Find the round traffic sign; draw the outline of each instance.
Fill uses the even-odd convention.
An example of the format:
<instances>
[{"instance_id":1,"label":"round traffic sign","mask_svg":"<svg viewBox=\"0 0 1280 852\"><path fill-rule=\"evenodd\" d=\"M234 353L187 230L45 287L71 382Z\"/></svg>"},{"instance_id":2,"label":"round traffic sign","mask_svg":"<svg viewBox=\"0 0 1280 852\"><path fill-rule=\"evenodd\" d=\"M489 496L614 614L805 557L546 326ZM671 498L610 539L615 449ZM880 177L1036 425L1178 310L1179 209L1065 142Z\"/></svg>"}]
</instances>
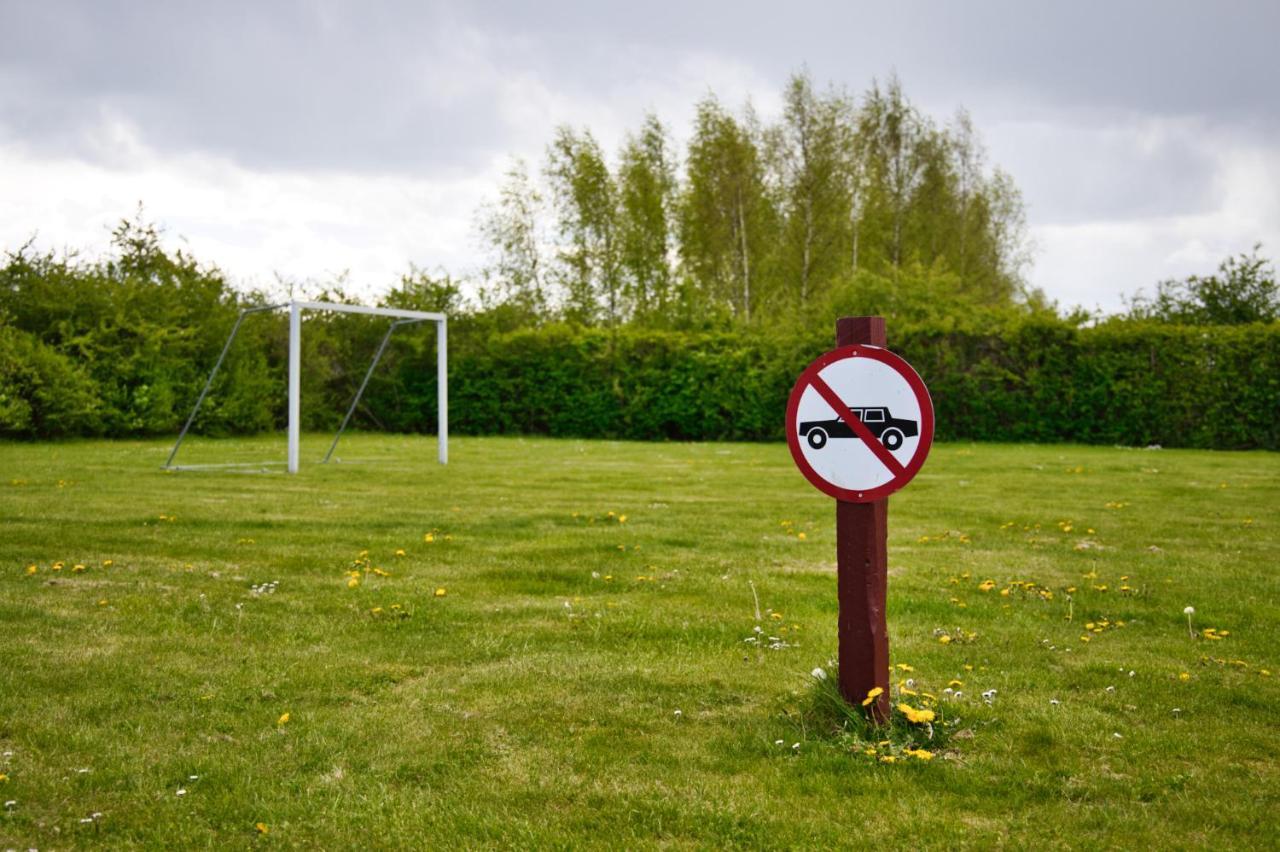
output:
<instances>
[{"instance_id":1,"label":"round traffic sign","mask_svg":"<svg viewBox=\"0 0 1280 852\"><path fill-rule=\"evenodd\" d=\"M842 346L821 356L806 368L792 389L787 410L786 431L789 448L798 468L815 487L840 501L869 502L880 500L907 484L921 468L931 446L934 428L933 406L927 390L916 371L902 358L885 349L867 345Z\"/></svg>"}]
</instances>

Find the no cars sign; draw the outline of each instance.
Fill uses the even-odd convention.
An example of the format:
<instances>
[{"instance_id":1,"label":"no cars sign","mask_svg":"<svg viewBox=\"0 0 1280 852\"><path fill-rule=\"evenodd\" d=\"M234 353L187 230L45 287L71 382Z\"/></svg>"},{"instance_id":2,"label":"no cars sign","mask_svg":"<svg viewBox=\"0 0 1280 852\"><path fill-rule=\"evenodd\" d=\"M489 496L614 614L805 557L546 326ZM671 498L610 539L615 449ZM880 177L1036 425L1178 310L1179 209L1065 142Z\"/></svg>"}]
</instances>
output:
<instances>
[{"instance_id":1,"label":"no cars sign","mask_svg":"<svg viewBox=\"0 0 1280 852\"><path fill-rule=\"evenodd\" d=\"M933 407L927 389L917 373L905 360L885 349L865 344L837 348L817 359L801 374L791 393L787 410L786 433L790 450L799 469L815 487L840 501L863 503L877 501L900 489L918 473L931 447L934 427Z\"/></svg>"}]
</instances>

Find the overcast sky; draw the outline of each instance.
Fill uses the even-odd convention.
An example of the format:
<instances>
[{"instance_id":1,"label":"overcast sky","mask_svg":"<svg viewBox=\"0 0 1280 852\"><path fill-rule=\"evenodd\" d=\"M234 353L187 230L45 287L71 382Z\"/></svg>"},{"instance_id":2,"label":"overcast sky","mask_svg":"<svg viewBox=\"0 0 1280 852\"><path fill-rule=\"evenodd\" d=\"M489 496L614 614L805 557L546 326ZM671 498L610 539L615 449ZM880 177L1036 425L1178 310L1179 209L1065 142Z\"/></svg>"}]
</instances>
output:
<instances>
[{"instance_id":1,"label":"overcast sky","mask_svg":"<svg viewBox=\"0 0 1280 852\"><path fill-rule=\"evenodd\" d=\"M858 91L896 71L911 100L940 121L968 108L994 163L1011 173L1024 195L1035 256L1029 280L1066 305L1119 309L1121 296L1165 278L1211 271L1223 257L1262 241L1269 257L1280 255L1280 82L1274 52L1280 16L1278 2L919 2L903 4L691 2L598 3L150 2L0 0L0 249L13 250L36 234L38 246L102 254L112 225L144 202L147 218L164 225L168 246L183 245L245 286L271 285L275 277L322 281L346 269L354 286L370 295L386 290L411 264L466 275L482 261L473 230L474 210L495 191L511 156L538 162L556 124L587 125L610 150L652 110L683 140L697 100L711 90L733 106L750 98L762 115L776 115L785 77L806 66L820 86L830 81Z\"/></svg>"}]
</instances>

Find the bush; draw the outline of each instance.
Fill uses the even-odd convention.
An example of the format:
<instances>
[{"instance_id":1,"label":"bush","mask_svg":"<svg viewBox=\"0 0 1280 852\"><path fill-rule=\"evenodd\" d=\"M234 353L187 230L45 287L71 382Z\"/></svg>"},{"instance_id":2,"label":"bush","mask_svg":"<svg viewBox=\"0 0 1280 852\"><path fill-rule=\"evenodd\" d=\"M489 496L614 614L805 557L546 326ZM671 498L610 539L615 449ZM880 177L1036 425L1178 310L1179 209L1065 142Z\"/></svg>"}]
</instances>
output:
<instances>
[{"instance_id":1,"label":"bush","mask_svg":"<svg viewBox=\"0 0 1280 852\"><path fill-rule=\"evenodd\" d=\"M1226 448L1280 447L1280 326L1185 327L1140 323L1113 323L1083 330L1067 322L1040 317L985 331L917 327L890 334L890 346L914 365L929 386L937 413L937 435L940 440L1047 441ZM561 326L496 336L451 355L451 428L463 434L528 433L581 437L695 440L781 440L786 398L801 369L831 344L815 338L771 339L645 331L576 330ZM434 393L422 394L417 423L434 424ZM405 361L400 368L421 375L424 366Z\"/></svg>"},{"instance_id":2,"label":"bush","mask_svg":"<svg viewBox=\"0 0 1280 852\"><path fill-rule=\"evenodd\" d=\"M946 313L896 312L889 319L889 346L917 367L934 397L939 439L1280 449L1280 324L1180 325L1130 318L1088 328L1045 309L988 309L948 302ZM832 346L830 333L705 331L583 328L560 324L512 330L508 311L458 308L458 286L417 273L388 297L399 306L450 312L450 417L453 430L463 434L522 434L648 440L780 440L789 389L805 365ZM165 255L150 227L125 221L115 233L117 256L94 264L21 250L0 267L0 435L11 437L173 435L182 425L242 308L263 302L261 294L238 295L215 268L201 267L185 254ZM206 434L251 433L284 426L287 326L281 313L248 316L194 427ZM309 315L303 331L303 426L314 430L337 427L387 326L367 317ZM352 424L396 431L436 430L436 336L423 325L397 332ZM878 299L892 307L890 282L863 275L839 293L839 311L865 310ZM316 297L336 301L348 299L336 288Z\"/></svg>"},{"instance_id":3,"label":"bush","mask_svg":"<svg viewBox=\"0 0 1280 852\"><path fill-rule=\"evenodd\" d=\"M79 365L29 334L13 327L0 324L0 435L7 437L47 437L100 434L104 429L100 416L102 405L95 385Z\"/></svg>"}]
</instances>

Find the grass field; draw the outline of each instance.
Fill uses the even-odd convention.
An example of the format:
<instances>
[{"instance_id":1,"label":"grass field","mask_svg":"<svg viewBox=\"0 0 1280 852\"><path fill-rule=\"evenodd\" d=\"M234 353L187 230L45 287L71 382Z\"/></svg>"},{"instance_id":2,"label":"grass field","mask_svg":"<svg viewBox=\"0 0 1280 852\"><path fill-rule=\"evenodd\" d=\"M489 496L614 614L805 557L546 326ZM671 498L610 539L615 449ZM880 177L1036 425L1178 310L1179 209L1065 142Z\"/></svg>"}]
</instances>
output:
<instances>
[{"instance_id":1,"label":"grass field","mask_svg":"<svg viewBox=\"0 0 1280 852\"><path fill-rule=\"evenodd\" d=\"M812 668L826 666L835 649L834 504L803 481L782 445L640 444L522 439L456 439L449 467L437 467L431 438L350 436L342 452L359 463L305 466L297 477L210 471L162 473L166 442L0 445L0 796L0 847L283 847L574 846L1275 848L1280 822L1280 529L1280 455L1050 446L943 445L890 507L890 635L896 682L936 695L951 738L929 761L835 735L814 708ZM282 439L194 443L185 461L280 458ZM323 436L307 436L303 459L323 454Z\"/></svg>"}]
</instances>

